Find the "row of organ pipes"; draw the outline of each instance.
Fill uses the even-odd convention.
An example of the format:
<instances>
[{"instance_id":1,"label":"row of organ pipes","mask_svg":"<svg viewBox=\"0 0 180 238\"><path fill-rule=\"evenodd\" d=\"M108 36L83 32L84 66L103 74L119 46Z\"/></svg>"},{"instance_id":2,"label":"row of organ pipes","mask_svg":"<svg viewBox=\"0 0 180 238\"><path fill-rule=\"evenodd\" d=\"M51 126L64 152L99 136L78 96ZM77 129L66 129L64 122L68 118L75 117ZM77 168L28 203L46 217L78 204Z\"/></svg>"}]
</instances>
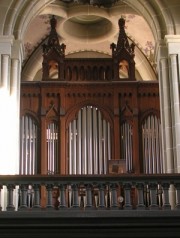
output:
<instances>
[{"instance_id":1,"label":"row of organ pipes","mask_svg":"<svg viewBox=\"0 0 180 238\"><path fill-rule=\"evenodd\" d=\"M30 116L26 115L21 118L21 132L20 153L21 153L20 158L20 174L24 174L28 175L32 174L32 175L36 173L37 171L37 167L38 147L38 129L37 125L34 120Z\"/></svg>"},{"instance_id":2,"label":"row of organ pipes","mask_svg":"<svg viewBox=\"0 0 180 238\"><path fill-rule=\"evenodd\" d=\"M101 112L96 108L91 106L87 106L82 108L78 113L77 118L70 122L69 127L69 174L107 174L107 166L108 162L111 158L111 141L110 124L102 116Z\"/></svg>"},{"instance_id":3,"label":"row of organ pipes","mask_svg":"<svg viewBox=\"0 0 180 238\"><path fill-rule=\"evenodd\" d=\"M112 151L111 130L110 124L102 115L101 111L92 106L86 106L79 110L77 117L69 123L68 132L69 137L68 144L68 174L108 174L108 161L112 159L111 156ZM155 115L149 115L144 121L142 125L142 142L143 164L143 172L146 174L163 173L162 156L161 133L160 121ZM31 116L26 115L21 118L21 143L20 170L20 174L36 174L38 165L38 127L37 125ZM58 123L52 122L48 124L46 133L47 149L47 174L57 174L59 167L59 132ZM132 128L131 124L124 122L121 126L121 159L126 160L126 172L133 172L133 155Z\"/></svg>"},{"instance_id":4,"label":"row of organ pipes","mask_svg":"<svg viewBox=\"0 0 180 238\"><path fill-rule=\"evenodd\" d=\"M126 171L128 172L132 172L133 170L133 151L132 134L132 127L129 123L125 122L124 122L121 127L121 159L124 159L126 162Z\"/></svg>"},{"instance_id":5,"label":"row of organ pipes","mask_svg":"<svg viewBox=\"0 0 180 238\"><path fill-rule=\"evenodd\" d=\"M48 170L48 174L57 174L58 172L58 168L59 168L58 164L59 155L58 157L59 151L59 146L58 141L59 143L58 137L59 135L58 131L58 127L57 123L53 122L52 122L48 124L47 129L47 136L46 134L47 142L47 161L48 165L47 166Z\"/></svg>"},{"instance_id":6,"label":"row of organ pipes","mask_svg":"<svg viewBox=\"0 0 180 238\"><path fill-rule=\"evenodd\" d=\"M155 116L152 115L147 117L142 126L142 137L143 155L144 173L147 174L163 173L162 154L161 135L161 133L160 120Z\"/></svg>"}]
</instances>

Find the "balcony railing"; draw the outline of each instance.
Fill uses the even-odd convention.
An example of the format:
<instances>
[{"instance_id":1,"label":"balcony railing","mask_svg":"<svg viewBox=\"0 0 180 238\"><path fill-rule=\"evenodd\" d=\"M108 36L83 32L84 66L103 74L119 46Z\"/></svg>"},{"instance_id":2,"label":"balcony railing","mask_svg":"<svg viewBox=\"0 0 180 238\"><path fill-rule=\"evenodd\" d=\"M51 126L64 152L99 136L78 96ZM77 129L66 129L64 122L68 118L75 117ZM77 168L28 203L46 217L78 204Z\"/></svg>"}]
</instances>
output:
<instances>
[{"instance_id":1,"label":"balcony railing","mask_svg":"<svg viewBox=\"0 0 180 238\"><path fill-rule=\"evenodd\" d=\"M107 175L71 176L61 176L51 175L39 176L3 175L0 176L0 186L1 196L7 193L7 205L2 211L24 211L43 210L41 211L55 210L59 211L62 209L72 210L71 209L87 210L91 209L102 210L123 210L167 210L180 209L180 174L152 175L136 175L124 174L122 175ZM45 205L42 205L42 193L45 193ZM14 196L18 196L15 205ZM14 191L18 191L16 195Z\"/></svg>"}]
</instances>

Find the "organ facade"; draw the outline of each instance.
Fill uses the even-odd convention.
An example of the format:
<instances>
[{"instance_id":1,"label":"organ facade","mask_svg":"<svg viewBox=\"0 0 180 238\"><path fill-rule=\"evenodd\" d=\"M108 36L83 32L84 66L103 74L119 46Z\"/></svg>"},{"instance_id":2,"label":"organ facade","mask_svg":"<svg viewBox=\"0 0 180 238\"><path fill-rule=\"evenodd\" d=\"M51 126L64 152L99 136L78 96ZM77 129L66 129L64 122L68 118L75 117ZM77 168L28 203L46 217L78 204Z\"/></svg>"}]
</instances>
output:
<instances>
[{"instance_id":1,"label":"organ facade","mask_svg":"<svg viewBox=\"0 0 180 238\"><path fill-rule=\"evenodd\" d=\"M119 21L119 35L117 44L113 43L110 46L112 50L112 58L66 58L65 51L66 46L59 43L58 36L56 30L56 20L53 16L51 22L51 31L46 43L43 46L42 78L37 81L21 81L21 98L20 115L21 119L20 174L49 174L72 175L97 175L119 173L146 174L163 173L161 137L161 129L159 97L159 85L157 81L137 81L135 75L135 47L133 43L130 44L125 31L125 20L121 17Z\"/></svg>"}]
</instances>

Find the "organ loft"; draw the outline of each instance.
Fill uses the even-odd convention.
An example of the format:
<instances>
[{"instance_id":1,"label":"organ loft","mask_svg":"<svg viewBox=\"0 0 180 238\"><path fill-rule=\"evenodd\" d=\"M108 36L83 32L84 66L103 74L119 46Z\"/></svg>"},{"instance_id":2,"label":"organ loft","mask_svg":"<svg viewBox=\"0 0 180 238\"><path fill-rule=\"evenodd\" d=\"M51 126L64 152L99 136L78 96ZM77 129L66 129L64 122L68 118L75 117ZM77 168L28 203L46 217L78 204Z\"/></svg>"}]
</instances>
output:
<instances>
[{"instance_id":1,"label":"organ loft","mask_svg":"<svg viewBox=\"0 0 180 238\"><path fill-rule=\"evenodd\" d=\"M118 22L119 28L119 34L117 42L110 45L112 52L112 57L108 58L66 58L65 50L67 46L59 43L59 38L56 29L56 20L53 15L50 21L51 25L51 30L47 40L42 49L43 60L42 63L42 77L37 81L27 81L21 82L21 104L20 109L21 123L20 174L25 175L47 174L52 175L56 174L61 175L102 175L128 173L139 175L144 174L163 173L162 160L161 131L159 96L159 86L157 81L137 81L135 74L135 46L128 38L125 31L125 20L121 17Z\"/></svg>"}]
</instances>

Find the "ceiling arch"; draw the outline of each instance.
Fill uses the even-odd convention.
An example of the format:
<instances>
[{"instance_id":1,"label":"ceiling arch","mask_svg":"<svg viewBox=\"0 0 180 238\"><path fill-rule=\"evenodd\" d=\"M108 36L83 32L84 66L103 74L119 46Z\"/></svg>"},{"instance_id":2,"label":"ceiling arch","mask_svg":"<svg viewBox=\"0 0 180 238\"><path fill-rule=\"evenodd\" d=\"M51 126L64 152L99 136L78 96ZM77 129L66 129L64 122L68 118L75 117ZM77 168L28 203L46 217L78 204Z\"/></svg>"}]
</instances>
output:
<instances>
[{"instance_id":1,"label":"ceiling arch","mask_svg":"<svg viewBox=\"0 0 180 238\"><path fill-rule=\"evenodd\" d=\"M28 59L28 64L34 60L31 59L39 59L37 66L40 67L41 56L41 51L39 47L47 33L47 31L41 32L41 25L36 33L40 33L39 39L35 39L35 34L33 26L38 18L38 16L42 17L54 14L59 18L57 30L61 38L60 40L65 41L69 48L66 54L72 54L76 52L87 51L97 52L102 47L101 52L104 52L104 55L110 55L109 47L109 43L116 42L118 31L117 21L121 14L127 17L127 22L130 21L128 27L131 31L127 32L129 38L137 44L137 68L139 74L143 78L143 72L142 67L138 67L140 65L147 68L148 60L152 59L152 51L154 50L156 42L164 38L164 35L169 34L173 34L175 31L175 26L172 18L172 14L167 7L166 1L152 0L154 1L138 0L119 0L115 5L108 9L82 5L64 3L59 0L41 0L37 1L27 0L8 0L9 5L6 11L5 21L1 25L2 30L4 35L14 35L16 39L22 40L25 45L25 51L29 50L29 54L25 54L26 58L25 63ZM143 27L148 24L149 30L145 29L154 36L150 40L146 40L147 44L142 45L138 36L142 35L142 40L144 37L143 32L144 28L136 27L137 36L130 33L132 33L131 25L137 21L137 26L141 20L142 23L144 19L144 24L138 25ZM34 37L31 49L27 49L27 39L30 35ZM155 72L151 69L146 77L148 80L156 77ZM79 27L79 33L75 37L72 32L75 27ZM88 26L83 27L83 24L89 24L89 30L96 25L96 28L91 31L84 31ZM29 72L27 78L32 80L33 74ZM83 48L78 47L83 41L90 45L84 44ZM145 47L148 48L149 56L145 55ZM35 70L40 70L36 67L30 70L36 75ZM23 76L27 73L26 67L23 70ZM135 16L136 20L134 19L131 21L130 16ZM100 36L93 35L96 31ZM83 34L86 32L85 37L79 34ZM102 27L98 28L101 22ZM108 33L109 34L105 34L106 28ZM150 45L152 40L154 45ZM152 65L150 63L149 68L150 69ZM96 18L97 22L92 18Z\"/></svg>"}]
</instances>

